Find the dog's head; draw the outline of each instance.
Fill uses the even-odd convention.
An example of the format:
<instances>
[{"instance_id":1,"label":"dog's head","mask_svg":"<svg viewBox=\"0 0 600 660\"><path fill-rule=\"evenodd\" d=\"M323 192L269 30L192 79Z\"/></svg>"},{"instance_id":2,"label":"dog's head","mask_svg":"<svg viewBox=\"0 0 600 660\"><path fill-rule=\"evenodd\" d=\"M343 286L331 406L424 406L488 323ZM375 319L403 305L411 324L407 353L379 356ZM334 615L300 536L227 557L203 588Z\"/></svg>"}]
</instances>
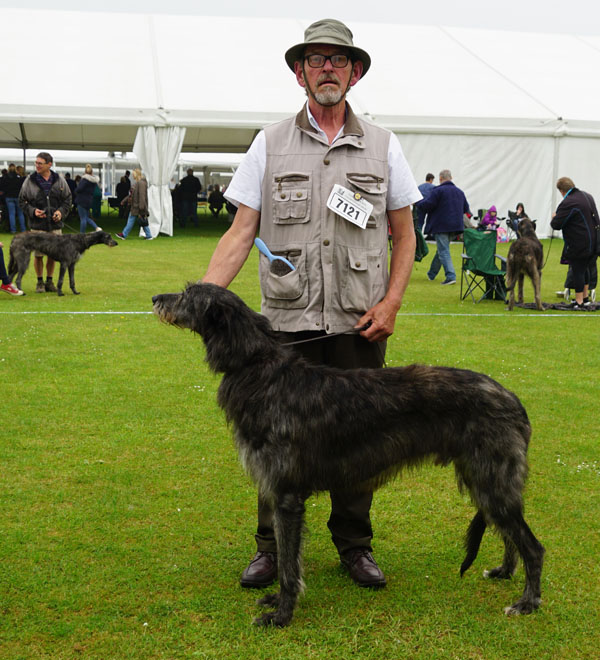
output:
<instances>
[{"instance_id":1,"label":"dog's head","mask_svg":"<svg viewBox=\"0 0 600 660\"><path fill-rule=\"evenodd\" d=\"M96 244L104 244L110 247L114 247L118 245L118 244L107 231L100 231L92 232L91 236L93 236Z\"/></svg>"},{"instance_id":2,"label":"dog's head","mask_svg":"<svg viewBox=\"0 0 600 660\"><path fill-rule=\"evenodd\" d=\"M182 292L162 294L153 297L153 310L163 322L182 328L186 328L202 336L207 350L207 360L211 368L217 372L230 372L235 370L260 356L264 360L265 353L277 345L269 321L263 316L250 309L237 295L222 287L207 283L191 283Z\"/></svg>"},{"instance_id":3,"label":"dog's head","mask_svg":"<svg viewBox=\"0 0 600 660\"><path fill-rule=\"evenodd\" d=\"M531 236L536 237L536 223L527 217L523 217L520 221L518 227L519 236L524 237L529 237Z\"/></svg>"}]
</instances>

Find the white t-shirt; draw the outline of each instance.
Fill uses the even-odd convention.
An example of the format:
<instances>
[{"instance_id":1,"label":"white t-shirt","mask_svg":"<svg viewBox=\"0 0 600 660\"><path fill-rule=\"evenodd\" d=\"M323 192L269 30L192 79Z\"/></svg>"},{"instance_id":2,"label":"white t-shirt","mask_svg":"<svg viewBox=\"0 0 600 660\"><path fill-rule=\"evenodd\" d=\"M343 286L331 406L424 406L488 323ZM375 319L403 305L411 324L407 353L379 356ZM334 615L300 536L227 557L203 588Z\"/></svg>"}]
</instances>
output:
<instances>
[{"instance_id":1,"label":"white t-shirt","mask_svg":"<svg viewBox=\"0 0 600 660\"><path fill-rule=\"evenodd\" d=\"M263 130L256 137L234 175L224 195L227 199L237 206L241 203L260 212L262 204L262 186L266 165L266 138ZM387 198L387 210L394 210L408 206L420 200L422 196L412 173L403 153L399 140L395 134L391 133L388 148L388 160L389 174ZM311 113L307 103L308 116L310 123L322 136L326 137ZM343 133L343 125L334 141Z\"/></svg>"}]
</instances>

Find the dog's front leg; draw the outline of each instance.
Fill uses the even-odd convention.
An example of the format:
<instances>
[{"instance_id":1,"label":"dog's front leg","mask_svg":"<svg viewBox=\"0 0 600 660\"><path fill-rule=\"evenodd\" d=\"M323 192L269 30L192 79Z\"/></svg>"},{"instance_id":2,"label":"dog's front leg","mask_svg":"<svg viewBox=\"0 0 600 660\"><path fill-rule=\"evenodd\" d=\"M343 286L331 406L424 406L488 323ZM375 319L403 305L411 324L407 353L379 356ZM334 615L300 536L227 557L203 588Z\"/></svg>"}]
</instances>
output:
<instances>
[{"instance_id":1,"label":"dog's front leg","mask_svg":"<svg viewBox=\"0 0 600 660\"><path fill-rule=\"evenodd\" d=\"M64 278L66 270L66 266L61 262L60 264L59 277L57 284L57 292L58 296L63 296L62 288L64 280Z\"/></svg>"},{"instance_id":2,"label":"dog's front leg","mask_svg":"<svg viewBox=\"0 0 600 660\"><path fill-rule=\"evenodd\" d=\"M278 566L280 590L279 594L266 596L258 602L262 605L276 605L277 609L272 612L267 612L255 620L255 624L264 626L271 625L282 627L287 625L291 621L298 596L303 588L301 554L302 533L303 529L305 508L304 503L306 498L298 494L289 493L278 497L274 515L275 532L278 554Z\"/></svg>"},{"instance_id":3,"label":"dog's front leg","mask_svg":"<svg viewBox=\"0 0 600 660\"><path fill-rule=\"evenodd\" d=\"M69 267L69 277L70 287L74 295L79 295L79 293L76 289L75 287L75 283L74 274L75 264L70 264Z\"/></svg>"}]
</instances>

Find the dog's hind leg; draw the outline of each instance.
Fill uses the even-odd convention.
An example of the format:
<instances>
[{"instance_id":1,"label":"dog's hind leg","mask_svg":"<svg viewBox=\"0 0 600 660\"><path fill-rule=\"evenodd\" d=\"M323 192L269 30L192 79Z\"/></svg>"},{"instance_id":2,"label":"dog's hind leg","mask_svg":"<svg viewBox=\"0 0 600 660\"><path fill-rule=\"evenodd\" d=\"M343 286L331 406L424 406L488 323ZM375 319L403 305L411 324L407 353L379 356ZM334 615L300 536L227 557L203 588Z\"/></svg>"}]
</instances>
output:
<instances>
[{"instance_id":1,"label":"dog's hind leg","mask_svg":"<svg viewBox=\"0 0 600 660\"><path fill-rule=\"evenodd\" d=\"M79 295L79 293L76 289L75 284L74 273L75 265L74 263L69 265L68 269L69 273L69 281L71 290L74 295Z\"/></svg>"},{"instance_id":2,"label":"dog's hind leg","mask_svg":"<svg viewBox=\"0 0 600 660\"><path fill-rule=\"evenodd\" d=\"M276 610L264 614L253 622L260 626L272 625L282 627L287 625L291 620L298 597L303 587L301 561L301 548L304 514L305 508L304 503L306 498L297 494L288 493L278 498L274 515L275 533L277 544L280 593L269 595L257 602L261 605L276 606Z\"/></svg>"},{"instance_id":3,"label":"dog's hind leg","mask_svg":"<svg viewBox=\"0 0 600 660\"><path fill-rule=\"evenodd\" d=\"M535 299L536 307L539 311L543 311L543 306L541 300L540 292L541 286L541 276L540 272L537 267L534 266L532 270L532 282L534 289L534 295Z\"/></svg>"},{"instance_id":4,"label":"dog's hind leg","mask_svg":"<svg viewBox=\"0 0 600 660\"><path fill-rule=\"evenodd\" d=\"M62 261L60 264L59 277L57 284L57 295L60 296L64 296L64 293L62 291L63 283L66 270L66 266L65 266Z\"/></svg>"},{"instance_id":5,"label":"dog's hind leg","mask_svg":"<svg viewBox=\"0 0 600 660\"><path fill-rule=\"evenodd\" d=\"M511 579L516 570L518 559L518 552L516 547L509 537L504 536L503 538L505 549L503 561L500 566L484 571L484 577L496 579Z\"/></svg>"},{"instance_id":6,"label":"dog's hind leg","mask_svg":"<svg viewBox=\"0 0 600 660\"><path fill-rule=\"evenodd\" d=\"M504 610L507 615L532 613L541 604L541 574L543 563L544 549L532 532L524 519L521 511L517 511L501 519L496 518L495 523L502 535L510 540L522 558L525 569L526 581L524 592L518 601ZM510 543L505 543L505 564L508 560L507 568L511 567L509 562L516 562L516 554L513 560L509 549ZM490 572L489 577L504 577L501 573L493 576Z\"/></svg>"},{"instance_id":7,"label":"dog's hind leg","mask_svg":"<svg viewBox=\"0 0 600 660\"><path fill-rule=\"evenodd\" d=\"M481 541L484 533L487 526L484 515L482 511L478 511L470 523L465 539L465 548L467 553L465 558L461 565L460 572L461 577L472 564L478 553Z\"/></svg>"},{"instance_id":8,"label":"dog's hind leg","mask_svg":"<svg viewBox=\"0 0 600 660\"><path fill-rule=\"evenodd\" d=\"M523 304L524 300L524 293L523 289L524 283L524 273L521 271L518 276L518 303Z\"/></svg>"}]
</instances>

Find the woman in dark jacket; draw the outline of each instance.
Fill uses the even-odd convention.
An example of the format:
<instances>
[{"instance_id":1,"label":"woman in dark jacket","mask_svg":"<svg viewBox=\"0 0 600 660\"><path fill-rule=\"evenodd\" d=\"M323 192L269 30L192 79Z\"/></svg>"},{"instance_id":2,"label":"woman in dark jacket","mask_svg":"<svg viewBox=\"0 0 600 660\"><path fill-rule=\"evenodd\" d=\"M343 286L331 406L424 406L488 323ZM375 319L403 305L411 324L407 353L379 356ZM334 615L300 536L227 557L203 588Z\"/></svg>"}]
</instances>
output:
<instances>
[{"instance_id":1,"label":"woman in dark jacket","mask_svg":"<svg viewBox=\"0 0 600 660\"><path fill-rule=\"evenodd\" d=\"M562 255L562 260L570 264L571 268L576 299L572 306L576 309L583 309L589 304L588 289L590 278L590 268L595 264L597 257L597 236L598 214L593 197L587 193L578 189L570 178L564 176L558 180L556 185L563 198L556 211L551 222L551 228L562 231L565 244Z\"/></svg>"},{"instance_id":2,"label":"woman in dark jacket","mask_svg":"<svg viewBox=\"0 0 600 660\"><path fill-rule=\"evenodd\" d=\"M134 183L130 192L130 212L127 223L122 232L115 234L118 238L125 240L129 234L137 219L144 232L146 240L152 240L152 235L149 228L148 217L149 213L148 206L148 188L147 181L140 169L134 169L133 172Z\"/></svg>"},{"instance_id":3,"label":"woman in dark jacket","mask_svg":"<svg viewBox=\"0 0 600 660\"><path fill-rule=\"evenodd\" d=\"M85 167L85 172L75 190L75 201L80 219L80 233L85 233L89 223L96 232L102 230L94 221L91 217L89 211L92 205L93 196L95 188L98 187L98 177L94 176L92 166L88 163Z\"/></svg>"}]
</instances>

